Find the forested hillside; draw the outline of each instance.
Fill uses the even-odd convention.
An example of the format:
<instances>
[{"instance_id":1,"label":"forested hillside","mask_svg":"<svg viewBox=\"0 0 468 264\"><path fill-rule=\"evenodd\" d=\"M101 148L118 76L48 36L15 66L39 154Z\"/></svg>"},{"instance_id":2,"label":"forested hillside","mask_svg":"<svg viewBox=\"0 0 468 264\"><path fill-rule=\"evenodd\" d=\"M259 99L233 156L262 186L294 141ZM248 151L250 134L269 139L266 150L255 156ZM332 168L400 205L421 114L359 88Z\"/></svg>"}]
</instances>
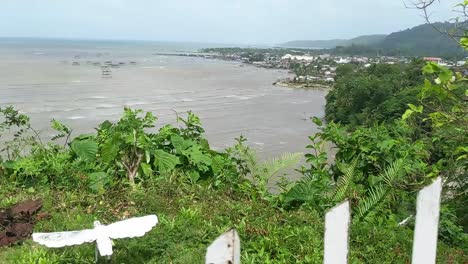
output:
<instances>
[{"instance_id":1,"label":"forested hillside","mask_svg":"<svg viewBox=\"0 0 468 264\"><path fill-rule=\"evenodd\" d=\"M448 58L462 58L468 54L448 36L437 31L434 27L443 32L453 30L454 23L435 23L432 25L426 24L417 26L413 28L392 33L388 35L374 35L362 36L348 40L339 40L301 41L293 41L283 44L283 46L296 47L302 47L330 49L330 53L352 55L387 55L396 56L394 55L415 57L434 56Z\"/></svg>"},{"instance_id":2,"label":"forested hillside","mask_svg":"<svg viewBox=\"0 0 468 264\"><path fill-rule=\"evenodd\" d=\"M380 46L380 48L398 51L401 55L414 56L433 56L448 57L463 56L467 54L459 45L449 37L447 35L441 34L434 29L434 26L442 31L453 30L454 25L451 23L436 23L432 25L425 24L409 29L393 33L387 36Z\"/></svg>"},{"instance_id":3,"label":"forested hillside","mask_svg":"<svg viewBox=\"0 0 468 264\"><path fill-rule=\"evenodd\" d=\"M281 44L281 46L288 47L318 48L329 49L334 48L337 46L365 45L375 45L381 42L386 36L382 34L378 34L374 35L367 35L361 36L351 39L343 39L321 40L304 40L292 41Z\"/></svg>"}]
</instances>

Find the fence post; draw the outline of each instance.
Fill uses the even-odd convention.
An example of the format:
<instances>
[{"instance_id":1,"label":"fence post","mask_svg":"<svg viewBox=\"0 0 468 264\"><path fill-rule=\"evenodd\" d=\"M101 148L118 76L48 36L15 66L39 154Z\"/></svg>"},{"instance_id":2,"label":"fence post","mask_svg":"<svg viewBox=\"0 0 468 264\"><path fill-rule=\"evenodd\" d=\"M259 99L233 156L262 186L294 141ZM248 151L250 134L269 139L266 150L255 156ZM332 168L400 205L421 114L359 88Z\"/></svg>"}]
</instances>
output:
<instances>
[{"instance_id":1,"label":"fence post","mask_svg":"<svg viewBox=\"0 0 468 264\"><path fill-rule=\"evenodd\" d=\"M416 221L413 244L412 260L412 264L429 264L436 263L437 240L440 205L440 200L442 185L441 177L439 177L430 185L421 190L418 194L417 201Z\"/></svg>"},{"instance_id":2,"label":"fence post","mask_svg":"<svg viewBox=\"0 0 468 264\"><path fill-rule=\"evenodd\" d=\"M206 256L205 260L205 264L224 264L228 263L235 264L240 264L240 240L237 231L234 229L232 229L220 236L208 247Z\"/></svg>"},{"instance_id":3,"label":"fence post","mask_svg":"<svg viewBox=\"0 0 468 264\"><path fill-rule=\"evenodd\" d=\"M347 201L335 207L326 214L325 219L325 228L324 251L324 264L346 264L348 260L348 245L350 217L350 206L348 201Z\"/></svg>"}]
</instances>

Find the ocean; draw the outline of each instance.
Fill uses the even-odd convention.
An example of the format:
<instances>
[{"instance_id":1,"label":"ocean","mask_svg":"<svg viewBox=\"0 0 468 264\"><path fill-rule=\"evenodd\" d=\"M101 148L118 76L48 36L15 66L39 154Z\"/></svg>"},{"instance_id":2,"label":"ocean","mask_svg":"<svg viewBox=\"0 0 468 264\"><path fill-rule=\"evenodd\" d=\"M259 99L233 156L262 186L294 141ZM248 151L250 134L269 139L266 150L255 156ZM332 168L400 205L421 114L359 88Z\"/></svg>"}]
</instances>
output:
<instances>
[{"instance_id":1,"label":"ocean","mask_svg":"<svg viewBox=\"0 0 468 264\"><path fill-rule=\"evenodd\" d=\"M95 127L104 120L117 121L125 106L153 112L158 118L157 126L176 124L176 113L182 116L189 110L200 116L208 139L214 148L221 149L232 145L235 138L241 135L246 137L262 158L277 156L284 152L304 152L310 135L317 131L308 118L312 116L323 117L326 91L304 90L272 86L276 80L290 76L287 71L258 68L240 63L181 56L157 55L163 53L190 53L206 47L220 47L216 44L122 41L59 40L49 39L0 39L0 107L12 105L31 117L33 126L40 130L43 139L49 139L55 134L50 128L50 120L54 118L72 127L74 136L84 133L93 132ZM101 66L107 62L114 64L104 76Z\"/></svg>"}]
</instances>

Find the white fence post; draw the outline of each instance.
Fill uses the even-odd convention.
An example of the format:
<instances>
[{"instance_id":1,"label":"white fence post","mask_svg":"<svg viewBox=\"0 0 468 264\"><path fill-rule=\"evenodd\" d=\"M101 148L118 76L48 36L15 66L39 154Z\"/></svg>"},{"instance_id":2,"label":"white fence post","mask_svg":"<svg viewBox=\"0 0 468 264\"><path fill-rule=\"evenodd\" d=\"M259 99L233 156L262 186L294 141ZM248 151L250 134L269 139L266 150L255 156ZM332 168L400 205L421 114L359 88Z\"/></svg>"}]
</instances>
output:
<instances>
[{"instance_id":1,"label":"white fence post","mask_svg":"<svg viewBox=\"0 0 468 264\"><path fill-rule=\"evenodd\" d=\"M437 240L440 205L440 199L442 187L442 179L439 177L430 185L421 190L418 194L417 201L417 206L415 230L414 234L412 258L412 264L429 264L436 263Z\"/></svg>"},{"instance_id":2,"label":"white fence post","mask_svg":"<svg viewBox=\"0 0 468 264\"><path fill-rule=\"evenodd\" d=\"M347 201L337 206L328 212L325 217L325 228L324 251L324 264L346 264L348 260L348 242L350 218L350 206L348 201Z\"/></svg>"},{"instance_id":3,"label":"white fence post","mask_svg":"<svg viewBox=\"0 0 468 264\"><path fill-rule=\"evenodd\" d=\"M442 179L439 177L430 185L421 190L418 194L416 220L413 245L412 264L436 264L436 259L437 241L439 218L441 190L442 190ZM326 214L325 219L324 256L324 264L344 264L348 263L349 241L349 227L351 218L349 201L346 201L332 209ZM206 257L205 264L224 264L229 263L236 264L240 264L240 240L236 230L233 229L220 236L208 247Z\"/></svg>"},{"instance_id":4,"label":"white fence post","mask_svg":"<svg viewBox=\"0 0 468 264\"><path fill-rule=\"evenodd\" d=\"M240 264L240 240L237 232L234 228L219 237L208 247L206 256L205 260L205 264L224 264L228 263L233 264Z\"/></svg>"}]
</instances>

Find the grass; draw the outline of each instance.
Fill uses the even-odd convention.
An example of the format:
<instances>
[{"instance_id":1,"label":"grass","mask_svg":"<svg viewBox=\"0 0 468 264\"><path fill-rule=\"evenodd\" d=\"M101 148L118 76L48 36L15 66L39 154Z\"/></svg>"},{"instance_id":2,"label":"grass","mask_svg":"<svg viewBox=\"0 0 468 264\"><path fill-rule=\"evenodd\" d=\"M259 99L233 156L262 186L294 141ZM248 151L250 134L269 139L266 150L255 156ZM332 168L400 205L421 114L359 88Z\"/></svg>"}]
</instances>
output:
<instances>
[{"instance_id":1,"label":"grass","mask_svg":"<svg viewBox=\"0 0 468 264\"><path fill-rule=\"evenodd\" d=\"M153 178L134 188L122 187L112 189L103 194L93 194L86 189L64 190L17 188L2 184L0 190L0 197L8 197L0 201L1 208L29 198L42 198L44 202L43 212L52 214L52 219L40 221L35 227L35 232L61 231L88 228L92 228L92 222L97 219L104 223L109 223L125 218L150 214L158 214L159 224L143 238L115 240L112 263L204 263L204 257L207 246L218 236L232 227L237 229L241 238L242 263L322 263L324 218L317 212L309 209L283 210L250 190L250 183L244 182L240 187L228 186L215 190L207 186L188 184L179 179ZM396 228L390 231L373 224L354 225L351 234L351 263L409 263L411 254L412 232L410 228ZM94 263L94 244L89 244L59 249L48 249L29 240L0 250L0 263L48 264L52 263ZM465 251L440 243L439 244L439 263L464 263Z\"/></svg>"}]
</instances>

